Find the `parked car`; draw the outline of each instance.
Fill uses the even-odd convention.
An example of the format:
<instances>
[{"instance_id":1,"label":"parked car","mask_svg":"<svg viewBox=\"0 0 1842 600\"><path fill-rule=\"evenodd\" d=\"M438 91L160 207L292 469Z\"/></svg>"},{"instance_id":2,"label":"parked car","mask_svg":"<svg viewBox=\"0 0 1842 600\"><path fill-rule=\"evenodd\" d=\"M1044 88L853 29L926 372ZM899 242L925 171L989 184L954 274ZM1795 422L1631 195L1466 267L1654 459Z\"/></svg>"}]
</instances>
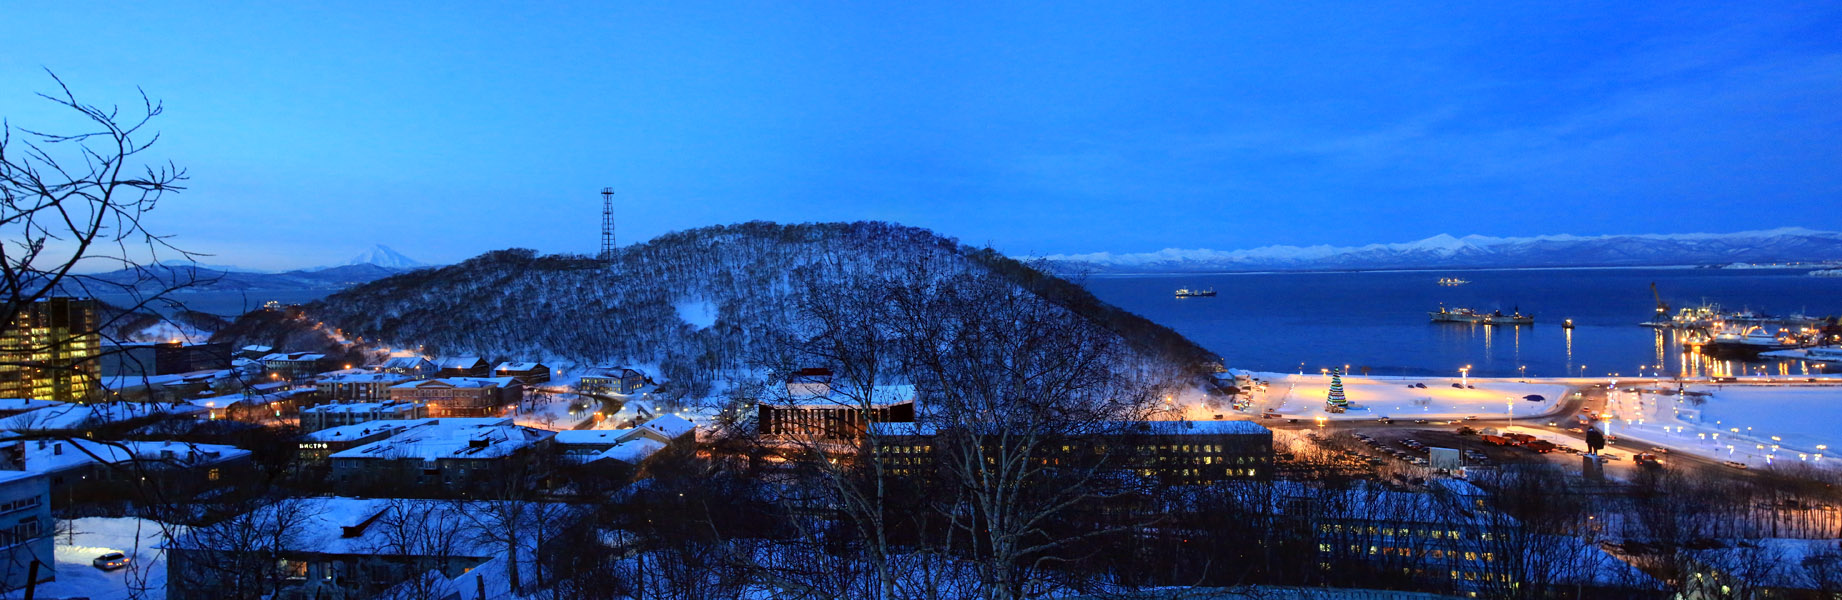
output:
<instances>
[{"instance_id":1,"label":"parked car","mask_svg":"<svg viewBox=\"0 0 1842 600\"><path fill-rule=\"evenodd\" d=\"M1727 460L1722 463L1732 468L1741 469L1748 469L1749 467L1744 463L1736 461L1731 460Z\"/></svg>"},{"instance_id":2,"label":"parked car","mask_svg":"<svg viewBox=\"0 0 1842 600\"><path fill-rule=\"evenodd\" d=\"M1451 387L1457 389L1464 389L1465 385L1458 383L1453 383L1452 382Z\"/></svg>"},{"instance_id":3,"label":"parked car","mask_svg":"<svg viewBox=\"0 0 1842 600\"><path fill-rule=\"evenodd\" d=\"M1475 415L1464 416L1464 421L1474 421L1478 419L1479 418Z\"/></svg>"},{"instance_id":4,"label":"parked car","mask_svg":"<svg viewBox=\"0 0 1842 600\"><path fill-rule=\"evenodd\" d=\"M1413 385L1418 389L1426 389L1427 386L1423 383L1417 383Z\"/></svg>"},{"instance_id":5,"label":"parked car","mask_svg":"<svg viewBox=\"0 0 1842 600\"><path fill-rule=\"evenodd\" d=\"M1417 424L1425 424L1429 422L1425 419L1416 419L1414 422Z\"/></svg>"},{"instance_id":6,"label":"parked car","mask_svg":"<svg viewBox=\"0 0 1842 600\"><path fill-rule=\"evenodd\" d=\"M111 571L122 568L128 565L131 559L121 552L108 552L92 560L92 565L96 568L106 571Z\"/></svg>"}]
</instances>

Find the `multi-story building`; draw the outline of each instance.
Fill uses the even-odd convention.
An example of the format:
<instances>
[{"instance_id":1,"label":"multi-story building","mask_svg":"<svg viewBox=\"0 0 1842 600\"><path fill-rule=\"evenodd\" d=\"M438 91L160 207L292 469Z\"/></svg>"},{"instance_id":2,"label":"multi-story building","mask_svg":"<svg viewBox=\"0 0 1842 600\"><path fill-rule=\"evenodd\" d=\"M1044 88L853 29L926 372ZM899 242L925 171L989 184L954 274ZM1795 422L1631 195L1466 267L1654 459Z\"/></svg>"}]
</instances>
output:
<instances>
[{"instance_id":1,"label":"multi-story building","mask_svg":"<svg viewBox=\"0 0 1842 600\"><path fill-rule=\"evenodd\" d=\"M299 429L308 432L375 421L405 421L429 417L427 405L422 403L385 401L381 402L359 402L324 404L299 410Z\"/></svg>"},{"instance_id":2,"label":"multi-story building","mask_svg":"<svg viewBox=\"0 0 1842 600\"><path fill-rule=\"evenodd\" d=\"M302 435L298 444L302 457L309 461L323 461L331 455L358 446L384 440L413 428L434 425L435 419L420 418L404 420L376 420L322 429Z\"/></svg>"},{"instance_id":3,"label":"multi-story building","mask_svg":"<svg viewBox=\"0 0 1842 600\"><path fill-rule=\"evenodd\" d=\"M97 397L100 377L100 339L96 300L58 297L39 301L27 307L0 331L0 397L45 399L63 402L87 402Z\"/></svg>"},{"instance_id":4,"label":"multi-story building","mask_svg":"<svg viewBox=\"0 0 1842 600\"><path fill-rule=\"evenodd\" d=\"M516 540L543 540L532 525L502 524L494 520L499 513L463 502L418 499L317 497L264 505L253 516L188 528L165 546L169 557L165 597L174 600L211 600L236 597L261 597L276 600L295 600L408 597L389 593L393 587L415 577L458 577L505 553L504 547L481 536L465 535L473 526L511 532ZM272 542L258 547L225 541L237 537L236 523L286 523ZM276 581L246 576L249 571L279 568L283 576ZM578 513L567 507L556 505L541 512L573 519ZM404 543L410 537L442 540L436 543ZM547 555L553 549L540 545L533 554ZM283 510L291 511L289 519L272 516ZM545 527L566 526L546 521Z\"/></svg>"},{"instance_id":5,"label":"multi-story building","mask_svg":"<svg viewBox=\"0 0 1842 600\"><path fill-rule=\"evenodd\" d=\"M505 414L508 409L523 399L523 386L516 379L508 377L498 378L452 377L399 384L389 388L390 397L393 402L410 402L427 404L430 417L496 417Z\"/></svg>"},{"instance_id":6,"label":"multi-story building","mask_svg":"<svg viewBox=\"0 0 1842 600\"><path fill-rule=\"evenodd\" d=\"M526 386L547 382L551 379L551 369L544 364L535 362L502 362L493 369L493 377L512 377L517 379Z\"/></svg>"},{"instance_id":7,"label":"multi-story building","mask_svg":"<svg viewBox=\"0 0 1842 600\"><path fill-rule=\"evenodd\" d=\"M419 356L392 356L376 367L379 371L404 375L408 376L412 379L423 379L433 377L440 369L432 362L426 358Z\"/></svg>"},{"instance_id":8,"label":"multi-story building","mask_svg":"<svg viewBox=\"0 0 1842 600\"><path fill-rule=\"evenodd\" d=\"M757 407L757 434L770 437L798 437L837 441L856 440L870 423L892 423L911 422L915 420L916 387L910 385L876 386L870 390L867 398L854 398L842 391L833 394L828 382L823 387L809 383L795 383L790 380L788 397L759 403Z\"/></svg>"},{"instance_id":9,"label":"multi-story building","mask_svg":"<svg viewBox=\"0 0 1842 600\"><path fill-rule=\"evenodd\" d=\"M1107 461L1112 468L1134 472L1141 476L1177 484L1195 484L1234 479L1253 479L1269 477L1273 455L1271 430L1250 421L1152 421L1120 424L1100 433L1063 437L1059 442L1039 444L1036 451L1043 454L1040 460L1084 468L1092 467L1095 460ZM944 436L937 429L918 423L874 423L868 428L873 434L869 440L890 463L888 472L896 476L922 475L936 468L939 444L953 440L971 440L972 436L958 435Z\"/></svg>"},{"instance_id":10,"label":"multi-story building","mask_svg":"<svg viewBox=\"0 0 1842 600\"><path fill-rule=\"evenodd\" d=\"M272 353L259 359L265 370L272 378L287 381L306 379L323 371L328 358L322 353L294 352L292 353Z\"/></svg>"},{"instance_id":11,"label":"multi-story building","mask_svg":"<svg viewBox=\"0 0 1842 600\"><path fill-rule=\"evenodd\" d=\"M117 501L132 498L140 485L151 479L176 493L187 487L195 491L221 486L223 481L235 481L248 475L250 452L233 446L165 441L121 441L101 442L78 438L15 441L0 447L0 474L13 470L45 475L58 502Z\"/></svg>"},{"instance_id":12,"label":"multi-story building","mask_svg":"<svg viewBox=\"0 0 1842 600\"><path fill-rule=\"evenodd\" d=\"M38 584L54 580L54 529L50 509L50 489L47 477L39 473L16 470L0 470L0 591L10 592L27 586L33 563L38 563Z\"/></svg>"},{"instance_id":13,"label":"multi-story building","mask_svg":"<svg viewBox=\"0 0 1842 600\"><path fill-rule=\"evenodd\" d=\"M490 365L482 358L475 356L457 356L455 357L441 357L432 362L439 369L434 376L443 378L456 377L471 377L480 378L489 377Z\"/></svg>"},{"instance_id":14,"label":"multi-story building","mask_svg":"<svg viewBox=\"0 0 1842 600\"><path fill-rule=\"evenodd\" d=\"M386 372L342 372L321 377L317 384L322 398L326 401L338 403L379 401L390 399L389 387L413 380L409 375Z\"/></svg>"},{"instance_id":15,"label":"multi-story building","mask_svg":"<svg viewBox=\"0 0 1842 600\"><path fill-rule=\"evenodd\" d=\"M228 343L189 343L177 341L170 342L114 344L104 345L102 355L101 370L102 376L117 376L140 377L228 369L231 365L231 349Z\"/></svg>"},{"instance_id":16,"label":"multi-story building","mask_svg":"<svg viewBox=\"0 0 1842 600\"><path fill-rule=\"evenodd\" d=\"M645 386L648 378L642 371L622 366L600 366L591 368L578 382L577 389L580 393L596 395L621 394L630 394Z\"/></svg>"},{"instance_id":17,"label":"multi-story building","mask_svg":"<svg viewBox=\"0 0 1842 600\"><path fill-rule=\"evenodd\" d=\"M695 443L695 425L688 420L675 415L663 415L630 429L598 430L569 430L557 432L551 442L560 448L562 456L579 463L588 463L603 460L613 460L635 465L652 454L669 446Z\"/></svg>"},{"instance_id":18,"label":"multi-story building","mask_svg":"<svg viewBox=\"0 0 1842 600\"><path fill-rule=\"evenodd\" d=\"M555 432L515 425L510 418L441 418L432 420L429 426L411 428L398 435L331 454L332 480L348 490L359 491L385 486L397 489L407 486L446 491L463 491L477 478L503 471L504 463L526 457L541 444L547 443Z\"/></svg>"}]
</instances>

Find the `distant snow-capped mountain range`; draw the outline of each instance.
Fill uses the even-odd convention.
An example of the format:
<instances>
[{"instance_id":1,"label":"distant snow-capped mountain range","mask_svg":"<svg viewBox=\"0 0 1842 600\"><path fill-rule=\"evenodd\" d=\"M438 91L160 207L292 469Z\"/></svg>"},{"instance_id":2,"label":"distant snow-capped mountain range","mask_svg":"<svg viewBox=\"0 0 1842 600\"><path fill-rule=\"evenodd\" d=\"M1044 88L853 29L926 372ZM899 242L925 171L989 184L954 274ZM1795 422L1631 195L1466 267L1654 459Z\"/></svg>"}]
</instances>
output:
<instances>
[{"instance_id":1,"label":"distant snow-capped mountain range","mask_svg":"<svg viewBox=\"0 0 1842 600\"><path fill-rule=\"evenodd\" d=\"M204 263L180 259L171 259L159 261L160 265L172 268L194 268L231 273L273 274L293 271L316 272L358 265L373 265L391 270L406 271L435 265L415 260L383 244L377 244L341 264L301 268L290 271L268 270L248 268L232 265Z\"/></svg>"},{"instance_id":2,"label":"distant snow-capped mountain range","mask_svg":"<svg viewBox=\"0 0 1842 600\"><path fill-rule=\"evenodd\" d=\"M395 269L408 270L428 266L428 264L410 258L382 244L378 244L349 260L345 265L351 265L370 264Z\"/></svg>"},{"instance_id":3,"label":"distant snow-capped mountain range","mask_svg":"<svg viewBox=\"0 0 1842 600\"><path fill-rule=\"evenodd\" d=\"M1126 273L1285 270L1361 270L1384 269L1648 266L1842 260L1842 233L1796 228L1726 233L1608 235L1600 236L1552 235L1533 237L1454 236L1443 234L1412 242L1343 247L1329 246L1269 246L1244 250L1168 249L1155 252L1122 254L1101 253L1043 256L1059 270Z\"/></svg>"}]
</instances>

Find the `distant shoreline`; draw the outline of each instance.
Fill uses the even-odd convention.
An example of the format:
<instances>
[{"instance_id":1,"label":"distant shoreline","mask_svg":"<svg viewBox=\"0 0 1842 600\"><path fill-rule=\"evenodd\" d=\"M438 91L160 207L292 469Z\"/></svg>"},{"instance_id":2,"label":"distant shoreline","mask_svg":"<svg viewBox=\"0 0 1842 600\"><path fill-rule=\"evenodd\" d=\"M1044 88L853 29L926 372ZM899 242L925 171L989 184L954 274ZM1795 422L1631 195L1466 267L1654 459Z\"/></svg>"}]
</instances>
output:
<instances>
[{"instance_id":1,"label":"distant shoreline","mask_svg":"<svg viewBox=\"0 0 1842 600\"><path fill-rule=\"evenodd\" d=\"M1484 267L1329 269L1235 271L1105 271L1101 272L1053 271L1057 276L1094 277L1145 277L1168 276L1224 275L1272 275L1358 273L1469 272L1589 270L1696 270L1703 269L1713 271L1755 271L1820 270L1821 266L1797 267L1765 267L1735 268L1704 265L1637 265L1633 266L1565 266L1543 267Z\"/></svg>"}]
</instances>

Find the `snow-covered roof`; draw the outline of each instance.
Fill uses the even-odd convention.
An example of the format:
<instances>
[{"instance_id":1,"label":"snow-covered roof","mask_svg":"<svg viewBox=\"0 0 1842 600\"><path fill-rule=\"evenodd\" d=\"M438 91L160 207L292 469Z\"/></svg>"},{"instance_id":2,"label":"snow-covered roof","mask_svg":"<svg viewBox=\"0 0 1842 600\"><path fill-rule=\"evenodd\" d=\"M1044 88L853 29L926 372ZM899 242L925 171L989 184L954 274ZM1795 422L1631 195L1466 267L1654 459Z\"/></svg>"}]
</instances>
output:
<instances>
[{"instance_id":1,"label":"snow-covered roof","mask_svg":"<svg viewBox=\"0 0 1842 600\"><path fill-rule=\"evenodd\" d=\"M470 369L485 365L485 361L481 358L476 356L459 356L455 357L441 357L432 361L436 366L442 369Z\"/></svg>"},{"instance_id":2,"label":"snow-covered roof","mask_svg":"<svg viewBox=\"0 0 1842 600\"><path fill-rule=\"evenodd\" d=\"M119 391L133 389L148 386L168 386L187 383L203 383L217 378L218 372L205 371L201 372L159 375L122 375L103 377L99 384L102 389Z\"/></svg>"},{"instance_id":3,"label":"snow-covered roof","mask_svg":"<svg viewBox=\"0 0 1842 600\"><path fill-rule=\"evenodd\" d=\"M392 356L382 364L383 368L416 368L425 363L434 364L421 356Z\"/></svg>"},{"instance_id":4,"label":"snow-covered roof","mask_svg":"<svg viewBox=\"0 0 1842 600\"><path fill-rule=\"evenodd\" d=\"M934 435L938 432L933 426L910 422L873 422L867 428L868 433L875 436L896 437L906 437Z\"/></svg>"},{"instance_id":5,"label":"snow-covered roof","mask_svg":"<svg viewBox=\"0 0 1842 600\"><path fill-rule=\"evenodd\" d=\"M318 353L297 352L293 353L274 353L263 356L258 360L263 362L276 361L315 361L324 359L326 355Z\"/></svg>"},{"instance_id":6,"label":"snow-covered roof","mask_svg":"<svg viewBox=\"0 0 1842 600\"><path fill-rule=\"evenodd\" d=\"M641 425L638 429L651 431L669 439L673 439L695 430L695 425L690 421L681 417L667 414L657 417Z\"/></svg>"},{"instance_id":7,"label":"snow-covered roof","mask_svg":"<svg viewBox=\"0 0 1842 600\"><path fill-rule=\"evenodd\" d=\"M631 436L637 430L633 429L612 429L608 430L566 430L557 432L553 439L554 443L567 446L572 445L590 445L615 444Z\"/></svg>"},{"instance_id":8,"label":"snow-covered roof","mask_svg":"<svg viewBox=\"0 0 1842 600\"><path fill-rule=\"evenodd\" d=\"M1271 430L1255 422L1242 420L1224 420L1220 421L1147 421L1138 423L1136 428L1127 427L1127 432L1136 429L1138 433L1165 436L1188 435L1257 435L1270 434ZM876 422L869 425L868 430L871 434L881 436L918 436L933 435L938 432L933 425L908 422Z\"/></svg>"},{"instance_id":9,"label":"snow-covered roof","mask_svg":"<svg viewBox=\"0 0 1842 600\"><path fill-rule=\"evenodd\" d=\"M517 383L517 379L510 377L482 378L478 377L449 377L404 383L391 386L391 389L417 389L431 387L466 388L481 388L504 387Z\"/></svg>"},{"instance_id":10,"label":"snow-covered roof","mask_svg":"<svg viewBox=\"0 0 1842 600\"><path fill-rule=\"evenodd\" d=\"M829 394L792 394L783 401L768 402L767 404L808 407L834 407L847 408L864 406L866 398L857 397L857 392L832 384ZM914 402L917 395L917 387L911 384L873 386L866 401L871 406L886 406Z\"/></svg>"},{"instance_id":11,"label":"snow-covered roof","mask_svg":"<svg viewBox=\"0 0 1842 600\"><path fill-rule=\"evenodd\" d=\"M0 398L0 411L22 411L35 410L63 404L64 403L56 401L24 398Z\"/></svg>"},{"instance_id":12,"label":"snow-covered roof","mask_svg":"<svg viewBox=\"0 0 1842 600\"><path fill-rule=\"evenodd\" d=\"M616 366L602 365L598 366L590 367L583 376L584 379L601 378L622 378L630 376L648 377L644 371L625 366Z\"/></svg>"},{"instance_id":13,"label":"snow-covered roof","mask_svg":"<svg viewBox=\"0 0 1842 600\"><path fill-rule=\"evenodd\" d=\"M1142 430L1147 433L1168 436L1183 435L1249 435L1270 434L1271 430L1255 422L1246 420L1211 420L1207 421L1143 421Z\"/></svg>"},{"instance_id":14,"label":"snow-covered roof","mask_svg":"<svg viewBox=\"0 0 1842 600\"><path fill-rule=\"evenodd\" d=\"M302 439L306 441L329 442L336 441L355 440L382 432L394 435L415 427L428 426L437 420L430 418L395 420L374 420L361 423L324 429L303 435Z\"/></svg>"},{"instance_id":15,"label":"snow-covered roof","mask_svg":"<svg viewBox=\"0 0 1842 600\"><path fill-rule=\"evenodd\" d=\"M481 509L478 503L439 500L327 497L285 499L286 506L268 505L256 511L274 511L284 508L295 514L305 516L303 521L291 521L288 535L272 536L283 544L281 551L332 554L403 555L400 544L389 544L386 540L396 514L413 515L404 526L451 528L464 531L469 527L493 519L494 515L508 513ZM488 540L484 536L456 535L452 545L443 549L449 556L487 558L503 550L504 545ZM189 549L212 543L210 526L191 529L172 540L171 547ZM257 518L241 521L247 523L276 523L278 519ZM571 510L561 505L549 504L559 510Z\"/></svg>"},{"instance_id":16,"label":"snow-covered roof","mask_svg":"<svg viewBox=\"0 0 1842 600\"><path fill-rule=\"evenodd\" d=\"M542 369L546 370L549 368L541 363L533 362L502 362L493 369L496 371L526 371Z\"/></svg>"},{"instance_id":17,"label":"snow-covered roof","mask_svg":"<svg viewBox=\"0 0 1842 600\"><path fill-rule=\"evenodd\" d=\"M653 439L642 437L638 437L620 443L594 456L590 461L607 459L636 464L665 447L664 443Z\"/></svg>"},{"instance_id":18,"label":"snow-covered roof","mask_svg":"<svg viewBox=\"0 0 1842 600\"><path fill-rule=\"evenodd\" d=\"M0 429L21 432L28 432L82 429L99 426L108 423L164 414L184 415L201 413L207 410L188 404L110 402L84 405L61 404L17 414L0 420Z\"/></svg>"},{"instance_id":19,"label":"snow-covered roof","mask_svg":"<svg viewBox=\"0 0 1842 600\"><path fill-rule=\"evenodd\" d=\"M24 470L39 473L55 473L92 464L125 464L136 460L162 462L175 466L201 466L246 458L251 453L233 446L159 441L119 441L106 443L76 438L53 440L27 440L18 442L25 450Z\"/></svg>"},{"instance_id":20,"label":"snow-covered roof","mask_svg":"<svg viewBox=\"0 0 1842 600\"><path fill-rule=\"evenodd\" d=\"M409 376L401 374L384 372L359 371L353 372L339 372L332 374L323 374L318 381L323 384L387 383L398 383L412 380Z\"/></svg>"},{"instance_id":21,"label":"snow-covered roof","mask_svg":"<svg viewBox=\"0 0 1842 600\"><path fill-rule=\"evenodd\" d=\"M258 345L247 345L240 348L240 351L252 353L267 353L273 350L272 346Z\"/></svg>"},{"instance_id":22,"label":"snow-covered roof","mask_svg":"<svg viewBox=\"0 0 1842 600\"><path fill-rule=\"evenodd\" d=\"M424 427L419 427L393 437L336 453L330 457L337 459L392 459L419 458L425 460L444 459L483 459L503 457L552 436L554 432L514 425L510 418L441 418Z\"/></svg>"},{"instance_id":23,"label":"snow-covered roof","mask_svg":"<svg viewBox=\"0 0 1842 600\"><path fill-rule=\"evenodd\" d=\"M303 413L335 414L340 413L395 412L411 411L423 405L418 403L400 402L365 402L361 403L343 403L327 404L301 409Z\"/></svg>"}]
</instances>

